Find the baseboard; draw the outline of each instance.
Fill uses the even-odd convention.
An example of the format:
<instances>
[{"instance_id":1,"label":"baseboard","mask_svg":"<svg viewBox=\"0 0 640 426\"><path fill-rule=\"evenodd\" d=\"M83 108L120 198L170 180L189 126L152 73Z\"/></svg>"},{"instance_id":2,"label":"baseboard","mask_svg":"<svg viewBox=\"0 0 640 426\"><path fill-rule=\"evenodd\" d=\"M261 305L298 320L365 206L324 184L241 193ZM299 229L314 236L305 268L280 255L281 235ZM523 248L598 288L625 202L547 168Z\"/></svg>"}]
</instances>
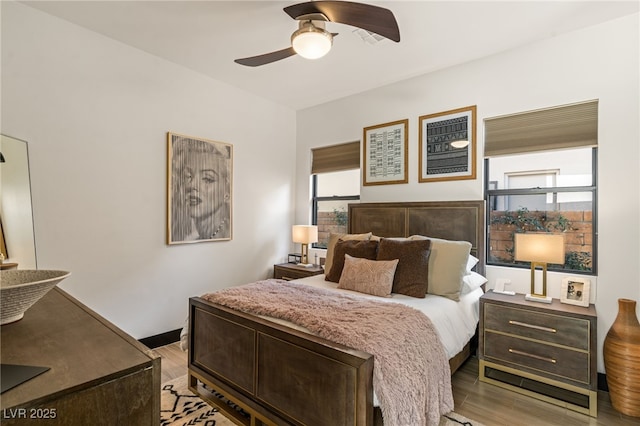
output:
<instances>
[{"instance_id":1,"label":"baseboard","mask_svg":"<svg viewBox=\"0 0 640 426\"><path fill-rule=\"evenodd\" d=\"M177 329L171 331L156 335L140 339L139 338L139 342L151 349L177 342L180 340L181 329Z\"/></svg>"}]
</instances>

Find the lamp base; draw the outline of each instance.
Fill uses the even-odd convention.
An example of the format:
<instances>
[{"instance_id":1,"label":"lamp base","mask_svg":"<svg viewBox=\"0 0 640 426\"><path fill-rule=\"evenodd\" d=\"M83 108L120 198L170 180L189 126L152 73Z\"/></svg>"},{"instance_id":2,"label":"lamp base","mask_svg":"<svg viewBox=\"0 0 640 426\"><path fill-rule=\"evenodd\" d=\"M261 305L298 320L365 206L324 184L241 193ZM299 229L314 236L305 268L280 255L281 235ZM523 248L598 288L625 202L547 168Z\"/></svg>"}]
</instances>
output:
<instances>
[{"instance_id":1,"label":"lamp base","mask_svg":"<svg viewBox=\"0 0 640 426\"><path fill-rule=\"evenodd\" d=\"M525 296L525 300L530 301L545 303L550 304L552 303L552 298L548 296L537 295L533 294L526 294Z\"/></svg>"}]
</instances>

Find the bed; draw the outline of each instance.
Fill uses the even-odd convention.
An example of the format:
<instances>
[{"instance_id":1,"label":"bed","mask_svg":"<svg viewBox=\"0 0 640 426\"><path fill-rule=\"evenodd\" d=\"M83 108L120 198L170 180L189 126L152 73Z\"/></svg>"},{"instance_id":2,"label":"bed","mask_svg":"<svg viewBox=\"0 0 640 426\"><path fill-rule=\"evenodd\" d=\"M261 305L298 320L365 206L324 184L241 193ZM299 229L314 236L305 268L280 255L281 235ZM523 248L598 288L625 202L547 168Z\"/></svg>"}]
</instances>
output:
<instances>
[{"instance_id":1,"label":"bed","mask_svg":"<svg viewBox=\"0 0 640 426\"><path fill-rule=\"evenodd\" d=\"M190 389L208 402L216 406L239 425L382 425L382 418L373 390L374 358L372 354L321 337L305 329L258 315L247 313L198 297L190 298L188 371ZM484 201L457 201L451 202L364 203L349 205L349 235L369 234L388 240L428 236L431 240L466 241L471 244L468 253L478 261L473 270L480 276L484 275ZM467 313L464 325L450 323L435 326L440 334L449 337L459 334L455 339L442 339L451 374L470 356L477 317L477 300L483 289L470 289L454 301L439 296L425 297L434 303L443 302L442 312L452 311L446 304L451 303ZM321 275L300 280L300 285L332 290L337 284L326 281ZM417 300L408 297L409 305Z\"/></svg>"}]
</instances>

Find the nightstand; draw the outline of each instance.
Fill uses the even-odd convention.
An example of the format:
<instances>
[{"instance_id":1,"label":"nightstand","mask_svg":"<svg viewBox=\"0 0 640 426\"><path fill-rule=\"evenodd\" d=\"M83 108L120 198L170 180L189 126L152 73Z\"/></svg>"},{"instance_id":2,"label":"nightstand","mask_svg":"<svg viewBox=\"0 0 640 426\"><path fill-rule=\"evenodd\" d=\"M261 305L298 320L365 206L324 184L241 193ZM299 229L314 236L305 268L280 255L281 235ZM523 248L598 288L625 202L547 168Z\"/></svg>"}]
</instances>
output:
<instances>
[{"instance_id":1,"label":"nightstand","mask_svg":"<svg viewBox=\"0 0 640 426\"><path fill-rule=\"evenodd\" d=\"M596 362L597 338L597 315L594 305L583 307L563 304L556 298L549 304L526 301L523 295L510 296L489 291L480 298L479 380L595 417L597 416L597 367Z\"/></svg>"},{"instance_id":2,"label":"nightstand","mask_svg":"<svg viewBox=\"0 0 640 426\"><path fill-rule=\"evenodd\" d=\"M283 263L274 265L274 278L279 279L287 280L291 280L303 278L311 276L323 274L324 270L321 266L315 265L308 267L298 266L297 264L289 263Z\"/></svg>"}]
</instances>

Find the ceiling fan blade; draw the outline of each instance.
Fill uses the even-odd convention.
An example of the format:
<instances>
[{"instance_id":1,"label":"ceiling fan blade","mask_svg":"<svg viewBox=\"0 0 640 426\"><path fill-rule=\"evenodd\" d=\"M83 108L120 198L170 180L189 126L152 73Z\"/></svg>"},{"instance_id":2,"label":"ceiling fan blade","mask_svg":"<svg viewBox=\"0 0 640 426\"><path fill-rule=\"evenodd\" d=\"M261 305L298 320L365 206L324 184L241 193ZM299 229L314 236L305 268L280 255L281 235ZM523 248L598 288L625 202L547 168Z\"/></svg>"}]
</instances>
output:
<instances>
[{"instance_id":1,"label":"ceiling fan blade","mask_svg":"<svg viewBox=\"0 0 640 426\"><path fill-rule=\"evenodd\" d=\"M261 55L250 57L238 59L235 60L236 63L247 66L254 67L263 65L278 61L289 57L295 55L296 53L292 47L289 47L284 49L276 51Z\"/></svg>"},{"instance_id":2,"label":"ceiling fan blade","mask_svg":"<svg viewBox=\"0 0 640 426\"><path fill-rule=\"evenodd\" d=\"M295 20L310 14L324 14L330 21L345 24L364 29L382 36L396 42L400 42L400 35L398 25L394 15L390 10L376 6L367 4L345 1L313 1L289 6L284 8L285 12Z\"/></svg>"}]
</instances>

